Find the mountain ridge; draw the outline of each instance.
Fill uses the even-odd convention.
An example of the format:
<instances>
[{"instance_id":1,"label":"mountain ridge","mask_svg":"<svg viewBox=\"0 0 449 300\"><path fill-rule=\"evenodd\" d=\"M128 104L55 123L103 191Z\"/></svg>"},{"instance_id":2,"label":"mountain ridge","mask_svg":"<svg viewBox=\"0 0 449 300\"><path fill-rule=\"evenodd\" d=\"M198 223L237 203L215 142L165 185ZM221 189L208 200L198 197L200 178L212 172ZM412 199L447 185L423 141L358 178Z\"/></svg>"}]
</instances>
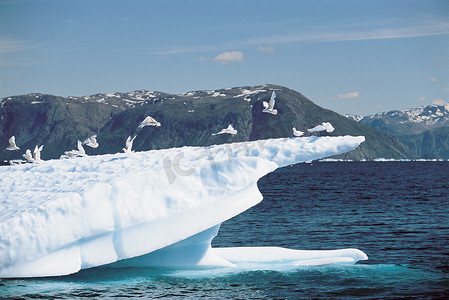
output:
<instances>
[{"instance_id":1,"label":"mountain ridge","mask_svg":"<svg viewBox=\"0 0 449 300\"><path fill-rule=\"evenodd\" d=\"M352 115L345 115L346 117L374 128L380 128L385 127L384 131L390 134L397 135L419 134L425 131L437 128L449 126L449 103L441 105L432 104L415 108L410 108L402 110L396 110L378 113L373 115L364 116Z\"/></svg>"},{"instance_id":2,"label":"mountain ridge","mask_svg":"<svg viewBox=\"0 0 449 300\"><path fill-rule=\"evenodd\" d=\"M0 140L2 145L6 145L10 136L15 135L17 144L24 153L26 149L33 149L36 144L45 145L42 155L43 159L58 158L66 151L76 148L76 140L83 140L93 134L98 134L97 139L100 145L96 150L85 147L88 155L121 152L127 137L136 133L137 125L149 114L162 124L161 128L145 127L137 134L133 149L139 151L186 146L205 146L216 144L292 136L292 127L305 131L325 121L333 124L336 129L331 135L365 135L368 139L358 149L341 157L348 159L409 158L413 155L398 139L376 130L349 120L334 112L318 106L300 93L282 86L264 85L227 88L218 90L192 91L179 95L143 90L92 95L81 97L63 97L41 94L32 94L8 97L0 99ZM268 101L273 91L277 94L276 103L277 115L262 113L264 101ZM230 124L239 131L235 136L227 135L212 136ZM19 158L17 153L7 152L3 146L0 150L0 160Z\"/></svg>"}]
</instances>

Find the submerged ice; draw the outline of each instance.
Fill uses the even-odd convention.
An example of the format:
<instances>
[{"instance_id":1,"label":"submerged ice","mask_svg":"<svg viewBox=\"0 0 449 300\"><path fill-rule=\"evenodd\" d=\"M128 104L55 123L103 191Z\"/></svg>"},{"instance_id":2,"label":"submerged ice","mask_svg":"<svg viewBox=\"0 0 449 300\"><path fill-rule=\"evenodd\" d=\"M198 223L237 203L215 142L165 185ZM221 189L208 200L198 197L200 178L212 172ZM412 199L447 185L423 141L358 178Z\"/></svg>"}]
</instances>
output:
<instances>
[{"instance_id":1,"label":"submerged ice","mask_svg":"<svg viewBox=\"0 0 449 300\"><path fill-rule=\"evenodd\" d=\"M263 261L287 259L298 265L330 263L352 263L367 257L360 251L355 249L304 252L281 248L228 248L212 249L210 242L217 233L220 224L260 202L263 198L257 187L258 179L279 167L322 158L352 150L364 141L364 137L332 137L286 138L218 145L207 147L185 147L153 151L84 157L71 160L55 160L17 166L0 168L0 277L25 277L65 275L96 266L109 265L114 267L129 266L165 266L187 268L230 266L241 263L246 257Z\"/></svg>"}]
</instances>

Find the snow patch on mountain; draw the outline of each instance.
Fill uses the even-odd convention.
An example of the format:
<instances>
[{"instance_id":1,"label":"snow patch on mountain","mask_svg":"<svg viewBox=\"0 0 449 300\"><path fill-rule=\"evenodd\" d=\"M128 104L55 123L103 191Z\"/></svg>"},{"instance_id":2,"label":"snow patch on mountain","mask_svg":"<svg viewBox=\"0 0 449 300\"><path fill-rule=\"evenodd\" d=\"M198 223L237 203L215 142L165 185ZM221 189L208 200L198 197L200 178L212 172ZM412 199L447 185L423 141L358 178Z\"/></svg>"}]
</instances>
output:
<instances>
[{"instance_id":1,"label":"snow patch on mountain","mask_svg":"<svg viewBox=\"0 0 449 300\"><path fill-rule=\"evenodd\" d=\"M257 94L262 92L266 92L268 90L260 89L256 89L252 90L248 89L241 89L241 94L239 94L233 97L236 98L245 97L251 95Z\"/></svg>"},{"instance_id":2,"label":"snow patch on mountain","mask_svg":"<svg viewBox=\"0 0 449 300\"><path fill-rule=\"evenodd\" d=\"M358 122L364 118L364 117L359 115L345 114L344 116L347 118L355 121Z\"/></svg>"}]
</instances>

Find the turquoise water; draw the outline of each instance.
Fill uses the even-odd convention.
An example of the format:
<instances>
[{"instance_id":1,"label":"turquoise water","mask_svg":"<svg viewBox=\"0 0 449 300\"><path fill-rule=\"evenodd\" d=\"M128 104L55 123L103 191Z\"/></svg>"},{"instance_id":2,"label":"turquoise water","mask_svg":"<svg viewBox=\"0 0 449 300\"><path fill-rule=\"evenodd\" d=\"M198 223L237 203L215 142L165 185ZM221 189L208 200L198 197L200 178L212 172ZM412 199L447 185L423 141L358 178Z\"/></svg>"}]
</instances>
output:
<instances>
[{"instance_id":1,"label":"turquoise water","mask_svg":"<svg viewBox=\"0 0 449 300\"><path fill-rule=\"evenodd\" d=\"M357 248L369 255L369 260L350 266L293 267L281 264L259 264L231 269L197 270L162 270L143 268L132 268L120 270L104 268L86 270L71 276L40 279L12 279L0 281L0 298L39 298L62 299L85 298L151 298L264 299L339 298L343 299L404 298L428 299L449 298L449 190L446 186L449 181L449 162L342 162L303 164L281 169L259 180L259 187L264 197L262 203L223 224L212 244L217 247L234 246L281 246L298 249L322 249Z\"/></svg>"},{"instance_id":2,"label":"turquoise water","mask_svg":"<svg viewBox=\"0 0 449 300\"><path fill-rule=\"evenodd\" d=\"M118 273L107 270L86 271L76 275L54 279L10 280L4 282L2 288L8 289L2 294L6 297L38 298L42 297L58 299L66 299L88 297L137 297L150 298L183 297L215 299L228 299L287 298L291 299L306 298L335 298L340 297L345 299L365 297L369 298L398 297L410 298L412 295L421 298L425 296L442 296L448 293L448 280L444 280L439 272L396 265L356 265L354 266L337 266L305 267L294 270L274 271L244 271L240 272L200 271L160 271L148 269L125 269Z\"/></svg>"}]
</instances>

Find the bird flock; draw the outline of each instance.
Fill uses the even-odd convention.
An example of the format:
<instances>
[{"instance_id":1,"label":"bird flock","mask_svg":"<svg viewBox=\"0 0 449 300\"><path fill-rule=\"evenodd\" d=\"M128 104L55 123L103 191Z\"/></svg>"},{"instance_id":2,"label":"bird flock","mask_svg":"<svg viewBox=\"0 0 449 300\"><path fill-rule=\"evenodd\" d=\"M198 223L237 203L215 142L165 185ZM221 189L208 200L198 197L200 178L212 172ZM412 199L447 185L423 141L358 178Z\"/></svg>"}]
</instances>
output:
<instances>
[{"instance_id":1,"label":"bird flock","mask_svg":"<svg viewBox=\"0 0 449 300\"><path fill-rule=\"evenodd\" d=\"M95 134L85 139L82 143L79 139L77 142L77 148L69 151L65 151L63 155L61 155L60 159L69 159L79 157L83 157L87 156L83 145L90 147L94 149L98 148L99 144L97 140L97 135ZM160 127L161 123L156 121L155 119L148 115L139 125L133 137L129 136L125 143L125 148L121 149L126 153L133 152L132 147L133 142L137 135L137 134L143 127L150 126ZM42 161L41 156L41 152L43 148L43 145L39 146L36 145L32 155L30 148L26 150L25 154L22 155L28 163L39 163ZM21 148L16 145L15 136L12 136L9 140L9 145L5 150L17 151ZM21 160L11 160L10 163L12 165L22 164L24 162Z\"/></svg>"},{"instance_id":2,"label":"bird flock","mask_svg":"<svg viewBox=\"0 0 449 300\"><path fill-rule=\"evenodd\" d=\"M68 159L87 156L83 145L96 149L99 145L97 141L97 135L94 134L86 139L82 143L79 139L77 142L77 149L66 151L61 155L60 159ZM122 149L124 153L129 153L134 152L132 149L133 143L139 132L144 127L149 126L160 127L161 123L157 121L151 116L147 116L138 126L136 131L133 135L128 137L125 143L125 147ZM36 145L33 152L28 148L23 156L28 163L41 163L41 152L43 148L43 145L40 146ZM267 113L275 116L279 112L274 108L275 104L276 93L273 90L269 102L263 101L263 113ZM325 131L328 133L334 132L334 128L330 122L325 122L307 130L310 133ZM214 136L224 134L236 135L238 131L234 128L232 124L229 124L227 128L225 128L218 132L211 135ZM21 149L16 145L15 136L12 136L9 140L9 145L5 150L16 151ZM294 127L292 129L293 136L298 137L303 136L305 132L298 130ZM9 162L12 165L24 163L22 160L13 160Z\"/></svg>"},{"instance_id":3,"label":"bird flock","mask_svg":"<svg viewBox=\"0 0 449 300\"><path fill-rule=\"evenodd\" d=\"M277 110L274 108L276 95L275 91L273 91L270 98L269 102L263 101L264 108L262 112L271 114L272 115L277 115ZM310 133L324 131L330 133L334 131L334 128L330 122L323 122L323 123L312 128L306 130ZM227 128L225 128L218 132L212 134L213 136L223 134L230 134L234 137L237 133L232 124L229 124ZM298 130L294 127L292 128L293 136L298 137L303 136L305 132Z\"/></svg>"}]
</instances>

